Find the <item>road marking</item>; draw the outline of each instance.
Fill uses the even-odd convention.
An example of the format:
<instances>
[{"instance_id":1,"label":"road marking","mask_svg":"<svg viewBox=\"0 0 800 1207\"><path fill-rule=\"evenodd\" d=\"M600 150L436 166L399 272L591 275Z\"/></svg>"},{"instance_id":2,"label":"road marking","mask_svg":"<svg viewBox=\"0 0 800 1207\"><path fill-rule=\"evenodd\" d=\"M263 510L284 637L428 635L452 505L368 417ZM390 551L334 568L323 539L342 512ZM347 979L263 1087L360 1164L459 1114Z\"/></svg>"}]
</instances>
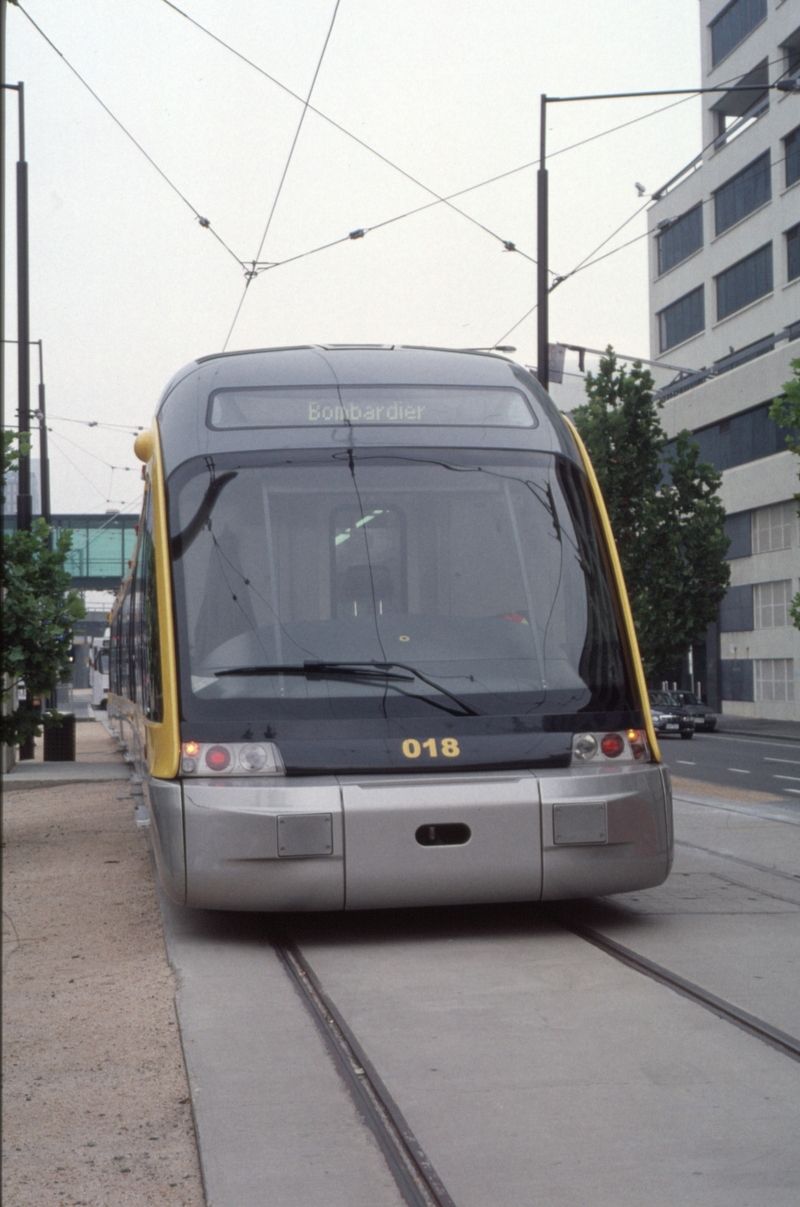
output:
<instances>
[{"instance_id":1,"label":"road marking","mask_svg":"<svg viewBox=\"0 0 800 1207\"><path fill-rule=\"evenodd\" d=\"M782 759L766 756L764 756L764 761L768 761L778 763L786 764L790 764L800 766L800 760L796 760Z\"/></svg>"},{"instance_id":2,"label":"road marking","mask_svg":"<svg viewBox=\"0 0 800 1207\"><path fill-rule=\"evenodd\" d=\"M800 782L800 777L794 776L788 776L784 775L774 774L772 778L777 778L783 780L788 780L794 782Z\"/></svg>"},{"instance_id":3,"label":"road marking","mask_svg":"<svg viewBox=\"0 0 800 1207\"><path fill-rule=\"evenodd\" d=\"M677 760L675 761L681 765L687 765L692 766L696 765L695 761Z\"/></svg>"},{"instance_id":4,"label":"road marking","mask_svg":"<svg viewBox=\"0 0 800 1207\"><path fill-rule=\"evenodd\" d=\"M800 789L794 789L788 788L790 789L784 789L783 791L794 794L799 795L800 795Z\"/></svg>"},{"instance_id":5,"label":"road marking","mask_svg":"<svg viewBox=\"0 0 800 1207\"><path fill-rule=\"evenodd\" d=\"M726 769L730 772L742 774L750 774L750 771L742 769L734 768L730 767Z\"/></svg>"}]
</instances>

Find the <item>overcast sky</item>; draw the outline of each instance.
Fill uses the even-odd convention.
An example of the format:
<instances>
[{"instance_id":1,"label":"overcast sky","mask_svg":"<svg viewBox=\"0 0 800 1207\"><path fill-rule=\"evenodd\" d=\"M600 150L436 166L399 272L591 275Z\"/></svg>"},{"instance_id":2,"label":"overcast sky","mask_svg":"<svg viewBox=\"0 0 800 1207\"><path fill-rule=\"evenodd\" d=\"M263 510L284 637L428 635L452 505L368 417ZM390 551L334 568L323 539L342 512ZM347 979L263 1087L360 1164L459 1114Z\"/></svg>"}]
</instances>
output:
<instances>
[{"instance_id":1,"label":"overcast sky","mask_svg":"<svg viewBox=\"0 0 800 1207\"><path fill-rule=\"evenodd\" d=\"M148 425L163 387L175 371L195 357L222 350L243 294L243 262L255 259L301 117L303 105L159 0L22 1L24 9L170 179L188 206L135 147L18 8L8 5L6 80L25 82L30 198L31 338L43 340L51 439L52 511L135 510L141 486L130 435L99 424ZM699 4L688 0L341 0L311 98L313 106L417 179L415 184L312 111L306 114L259 260L277 263L429 203L423 184L442 197L533 162L538 156L539 96L684 87L699 83ZM535 266L500 240L536 256L536 166L458 198L457 204L493 234L442 204L258 275L249 288L228 344L230 349L331 342L409 343L459 347L495 345L535 302ZM565 275L642 206L634 182L653 192L700 149L700 106L695 98L551 159L551 269ZM336 0L185 0L180 7L291 90L306 97L331 25ZM551 340L648 356L646 237L631 246L563 284L551 296ZM673 97L549 106L548 154L668 105ZM17 156L15 93L7 93L6 338L16 338L14 162ZM536 364L535 314L505 338L523 364ZM7 346L6 422L13 422L17 403L14 349ZM607 248L644 233L647 215L642 211ZM212 223L206 230L190 207Z\"/></svg>"}]
</instances>

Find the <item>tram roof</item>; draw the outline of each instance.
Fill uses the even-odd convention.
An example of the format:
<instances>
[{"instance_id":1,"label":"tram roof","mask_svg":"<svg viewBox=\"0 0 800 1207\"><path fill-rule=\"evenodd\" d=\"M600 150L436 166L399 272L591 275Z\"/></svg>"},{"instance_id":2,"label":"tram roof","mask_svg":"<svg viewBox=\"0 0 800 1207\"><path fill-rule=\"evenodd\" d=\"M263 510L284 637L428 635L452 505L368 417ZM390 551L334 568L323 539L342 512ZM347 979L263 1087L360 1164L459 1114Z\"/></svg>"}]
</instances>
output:
<instances>
[{"instance_id":1,"label":"tram roof","mask_svg":"<svg viewBox=\"0 0 800 1207\"><path fill-rule=\"evenodd\" d=\"M167 473L190 457L217 452L256 449L341 446L341 428L289 426L225 430L214 429L207 424L208 400L215 390L267 387L421 386L510 387L523 392L538 421L534 428L502 428L481 430L480 446L533 449L560 453L581 464L571 433L554 403L527 369L506 357L491 352L392 345L305 345L215 354L197 359L178 372L166 387L157 412ZM377 425L353 427L350 435L355 445L476 445L476 427L414 425L389 428Z\"/></svg>"}]
</instances>

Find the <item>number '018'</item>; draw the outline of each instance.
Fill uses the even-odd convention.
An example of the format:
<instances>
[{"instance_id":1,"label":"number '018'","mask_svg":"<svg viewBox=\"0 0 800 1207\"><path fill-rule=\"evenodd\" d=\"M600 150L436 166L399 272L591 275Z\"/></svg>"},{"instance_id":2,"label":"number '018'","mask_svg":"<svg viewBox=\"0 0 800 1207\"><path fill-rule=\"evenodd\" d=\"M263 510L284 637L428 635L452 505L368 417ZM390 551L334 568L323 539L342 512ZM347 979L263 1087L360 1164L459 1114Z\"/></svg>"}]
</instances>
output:
<instances>
[{"instance_id":1,"label":"number '018'","mask_svg":"<svg viewBox=\"0 0 800 1207\"><path fill-rule=\"evenodd\" d=\"M437 758L439 754L447 758L459 757L461 753L457 739L451 738L439 739L438 746L436 738L430 738L421 742L415 739L406 739L402 745L402 754L409 759L415 759L420 757L425 750L430 758Z\"/></svg>"}]
</instances>

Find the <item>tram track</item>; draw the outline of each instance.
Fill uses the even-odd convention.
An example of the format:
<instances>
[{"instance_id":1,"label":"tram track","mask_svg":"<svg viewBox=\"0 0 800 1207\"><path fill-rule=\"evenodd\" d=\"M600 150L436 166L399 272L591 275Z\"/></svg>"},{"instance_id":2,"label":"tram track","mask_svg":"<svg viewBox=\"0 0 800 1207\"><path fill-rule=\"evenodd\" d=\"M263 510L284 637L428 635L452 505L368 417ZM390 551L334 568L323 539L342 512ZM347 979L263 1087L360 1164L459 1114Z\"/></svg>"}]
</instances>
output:
<instances>
[{"instance_id":1,"label":"tram track","mask_svg":"<svg viewBox=\"0 0 800 1207\"><path fill-rule=\"evenodd\" d=\"M629 967L663 985L793 1059L800 1062L800 1040L747 1012L665 967L645 957L594 929L572 918L562 910L550 908L546 912L559 925Z\"/></svg>"},{"instance_id":2,"label":"tram track","mask_svg":"<svg viewBox=\"0 0 800 1207\"><path fill-rule=\"evenodd\" d=\"M684 840L675 839L675 845L699 852L742 865L751 869L784 879L796 884L800 883L800 874L793 874L780 871L762 864Z\"/></svg>"},{"instance_id":3,"label":"tram track","mask_svg":"<svg viewBox=\"0 0 800 1207\"><path fill-rule=\"evenodd\" d=\"M456 1207L434 1166L363 1048L296 943L288 937L277 937L272 941L277 955L314 1022L366 1126L371 1130L392 1174L404 1202L411 1207ZM563 907L545 906L545 914L559 926L628 967L689 1000L793 1060L800 1063L800 1040L654 961L572 917Z\"/></svg>"},{"instance_id":4,"label":"tram track","mask_svg":"<svg viewBox=\"0 0 800 1207\"><path fill-rule=\"evenodd\" d=\"M375 1137L404 1200L411 1207L456 1207L433 1166L385 1085L336 1007L327 995L304 956L291 940L273 942L277 956L294 983L355 1103L358 1112Z\"/></svg>"}]
</instances>

